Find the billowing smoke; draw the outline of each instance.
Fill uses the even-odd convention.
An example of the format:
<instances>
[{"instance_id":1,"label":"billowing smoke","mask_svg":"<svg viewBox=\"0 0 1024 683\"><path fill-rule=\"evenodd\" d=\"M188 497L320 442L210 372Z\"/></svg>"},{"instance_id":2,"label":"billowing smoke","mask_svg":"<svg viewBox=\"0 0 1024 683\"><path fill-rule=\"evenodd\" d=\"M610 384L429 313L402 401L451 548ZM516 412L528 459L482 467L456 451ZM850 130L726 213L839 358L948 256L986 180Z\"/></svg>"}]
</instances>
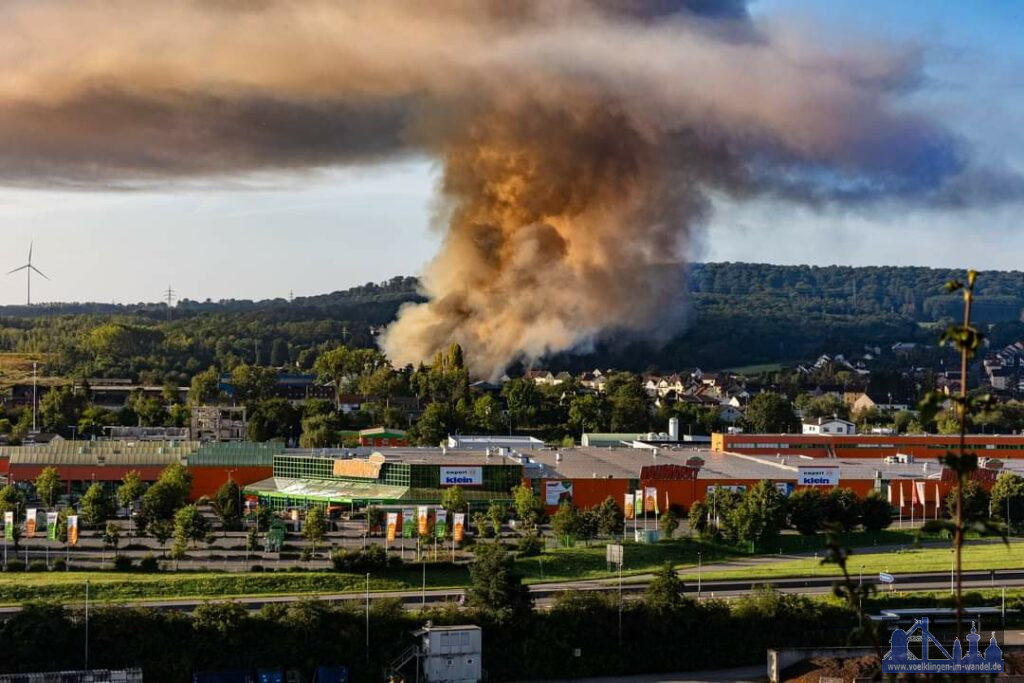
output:
<instances>
[{"instance_id":1,"label":"billowing smoke","mask_svg":"<svg viewBox=\"0 0 1024 683\"><path fill-rule=\"evenodd\" d=\"M665 275L707 213L710 193L739 198L767 195L817 203L891 197L950 202L966 177L964 157L949 133L901 100L921 77L917 53L873 43L827 51L795 27L750 19L742 1L598 0L365 0L178 0L13 0L0 7L0 180L11 185L128 188L185 180L375 162L403 155L429 155L441 165L437 221L444 231L443 247L422 278L429 302L407 307L382 340L395 363L418 362L457 340L477 376L493 376L512 361L576 347L611 329L643 329L662 322L679 290L679 279Z\"/></svg>"}]
</instances>

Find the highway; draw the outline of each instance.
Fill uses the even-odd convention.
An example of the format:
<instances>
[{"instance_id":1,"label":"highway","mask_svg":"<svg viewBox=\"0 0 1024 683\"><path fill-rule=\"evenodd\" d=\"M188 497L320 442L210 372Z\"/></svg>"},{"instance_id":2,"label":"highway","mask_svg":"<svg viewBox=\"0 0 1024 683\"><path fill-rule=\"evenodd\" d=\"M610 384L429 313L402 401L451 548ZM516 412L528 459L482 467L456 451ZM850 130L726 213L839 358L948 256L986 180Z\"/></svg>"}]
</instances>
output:
<instances>
[{"instance_id":1,"label":"highway","mask_svg":"<svg viewBox=\"0 0 1024 683\"><path fill-rule=\"evenodd\" d=\"M806 595L823 595L831 593L836 577L809 577L803 578L707 581L701 583L699 595L697 583L684 584L684 593L699 599L733 599L747 594L758 587L769 586L784 592ZM206 602L235 602L255 611L269 604L289 603L312 598L332 602L363 602L368 598L366 593L343 593L339 594L311 594L195 599L170 599L127 601L122 604L160 609L189 611ZM617 579L600 579L530 585L529 590L537 606L543 608L550 606L559 594L571 590L617 593L620 589ZM369 592L369 600L399 599L409 610L458 602L464 595L463 589L454 589ZM970 571L963 574L964 591L1008 587L1024 587L1024 569L997 571ZM951 575L947 572L895 574L896 582L891 587L879 586L879 590L892 590L902 592L929 591L949 591ZM651 575L627 577L620 588L625 597L635 599L642 594ZM20 611L20 606L0 607L0 616Z\"/></svg>"}]
</instances>

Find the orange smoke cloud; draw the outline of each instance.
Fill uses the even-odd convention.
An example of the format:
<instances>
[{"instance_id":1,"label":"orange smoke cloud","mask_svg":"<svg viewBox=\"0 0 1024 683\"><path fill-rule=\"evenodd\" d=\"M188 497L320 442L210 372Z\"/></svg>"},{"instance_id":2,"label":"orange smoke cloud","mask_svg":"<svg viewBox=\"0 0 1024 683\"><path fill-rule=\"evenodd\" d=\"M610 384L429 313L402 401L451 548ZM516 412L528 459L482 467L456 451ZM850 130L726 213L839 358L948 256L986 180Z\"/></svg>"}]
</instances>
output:
<instances>
[{"instance_id":1,"label":"orange smoke cloud","mask_svg":"<svg viewBox=\"0 0 1024 683\"><path fill-rule=\"evenodd\" d=\"M957 145L938 125L897 105L919 74L915 54L876 46L871 51L827 52L786 26L756 23L738 0L632 0L470 1L188 0L172 3L137 0L37 0L6 3L0 14L0 181L17 185L68 185L86 188L134 187L192 179L376 162L404 155L429 155L441 163L439 221L445 230L444 245L422 279L429 302L406 307L381 342L395 363L419 362L454 341L462 344L474 375L492 377L513 361L575 347L610 329L645 329L662 319L679 293L679 279L668 274L706 212L709 191L739 197L767 194L803 201L854 201L881 196L940 197L965 168Z\"/></svg>"}]
</instances>

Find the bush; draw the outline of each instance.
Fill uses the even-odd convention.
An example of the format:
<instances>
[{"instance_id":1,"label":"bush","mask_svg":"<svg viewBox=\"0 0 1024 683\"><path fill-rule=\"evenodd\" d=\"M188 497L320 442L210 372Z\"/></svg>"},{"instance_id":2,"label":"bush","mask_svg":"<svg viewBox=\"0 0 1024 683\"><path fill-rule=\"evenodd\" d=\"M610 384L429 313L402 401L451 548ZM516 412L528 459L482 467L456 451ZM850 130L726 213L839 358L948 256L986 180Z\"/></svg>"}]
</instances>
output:
<instances>
[{"instance_id":1,"label":"bush","mask_svg":"<svg viewBox=\"0 0 1024 683\"><path fill-rule=\"evenodd\" d=\"M264 572L264 567L261 565L252 565L250 568L250 572L256 573L260 573Z\"/></svg>"},{"instance_id":2,"label":"bush","mask_svg":"<svg viewBox=\"0 0 1024 683\"><path fill-rule=\"evenodd\" d=\"M133 565L132 559L124 555L119 555L114 558L113 565L113 570L123 572L132 570Z\"/></svg>"},{"instance_id":3,"label":"bush","mask_svg":"<svg viewBox=\"0 0 1024 683\"><path fill-rule=\"evenodd\" d=\"M349 550L339 549L331 554L331 560L335 571L350 573L365 573L401 567L403 563L400 557L394 556L389 556L384 548L378 545L371 545L365 550Z\"/></svg>"},{"instance_id":4,"label":"bush","mask_svg":"<svg viewBox=\"0 0 1024 683\"><path fill-rule=\"evenodd\" d=\"M520 557L532 557L540 555L543 552L544 544L540 537L535 534L525 534L519 540L517 549Z\"/></svg>"},{"instance_id":5,"label":"bush","mask_svg":"<svg viewBox=\"0 0 1024 683\"><path fill-rule=\"evenodd\" d=\"M26 570L26 566L24 562L20 560L12 560L7 563L6 568L6 572L22 572Z\"/></svg>"},{"instance_id":6,"label":"bush","mask_svg":"<svg viewBox=\"0 0 1024 683\"><path fill-rule=\"evenodd\" d=\"M47 563L43 560L32 560L28 566L28 571L33 572L44 572L48 570Z\"/></svg>"},{"instance_id":7,"label":"bush","mask_svg":"<svg viewBox=\"0 0 1024 683\"><path fill-rule=\"evenodd\" d=\"M301 561L306 562L310 562L313 558L313 553L311 548L307 547L301 551L300 557Z\"/></svg>"},{"instance_id":8,"label":"bush","mask_svg":"<svg viewBox=\"0 0 1024 683\"><path fill-rule=\"evenodd\" d=\"M159 564L157 558L150 553L142 557L139 562L139 569L144 572L151 573L159 571Z\"/></svg>"},{"instance_id":9,"label":"bush","mask_svg":"<svg viewBox=\"0 0 1024 683\"><path fill-rule=\"evenodd\" d=\"M52 564L52 571L68 571L68 564L65 559L61 558L57 558Z\"/></svg>"}]
</instances>

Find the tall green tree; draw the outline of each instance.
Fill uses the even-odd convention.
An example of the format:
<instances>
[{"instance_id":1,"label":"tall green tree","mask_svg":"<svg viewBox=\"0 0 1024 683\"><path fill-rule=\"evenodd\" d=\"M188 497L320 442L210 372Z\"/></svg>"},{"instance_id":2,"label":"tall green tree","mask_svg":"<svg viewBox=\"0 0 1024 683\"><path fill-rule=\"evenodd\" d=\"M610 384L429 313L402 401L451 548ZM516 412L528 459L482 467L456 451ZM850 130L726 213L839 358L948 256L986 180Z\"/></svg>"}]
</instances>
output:
<instances>
[{"instance_id":1,"label":"tall green tree","mask_svg":"<svg viewBox=\"0 0 1024 683\"><path fill-rule=\"evenodd\" d=\"M755 548L764 549L769 548L777 539L786 519L786 499L770 480L761 480L750 489L730 514L730 527L736 540L752 543Z\"/></svg>"},{"instance_id":2,"label":"tall green tree","mask_svg":"<svg viewBox=\"0 0 1024 683\"><path fill-rule=\"evenodd\" d=\"M990 492L990 502L991 516L1008 525L1010 529L1018 533L1024 526L1024 477L1012 472L1003 472L997 479Z\"/></svg>"},{"instance_id":3,"label":"tall green tree","mask_svg":"<svg viewBox=\"0 0 1024 683\"><path fill-rule=\"evenodd\" d=\"M861 501L851 489L845 488L833 488L824 498L823 508L822 512L824 521L833 524L838 524L846 532L853 530L861 522Z\"/></svg>"},{"instance_id":4,"label":"tall green tree","mask_svg":"<svg viewBox=\"0 0 1024 683\"><path fill-rule=\"evenodd\" d=\"M220 372L216 367L211 367L206 370L195 374L192 379L189 394L189 403L194 406L198 406L218 403L222 396L220 385Z\"/></svg>"},{"instance_id":5,"label":"tall green tree","mask_svg":"<svg viewBox=\"0 0 1024 683\"><path fill-rule=\"evenodd\" d=\"M895 514L895 510L884 494L877 490L871 490L861 503L861 523L865 530L875 532L888 528L892 524Z\"/></svg>"},{"instance_id":6,"label":"tall green tree","mask_svg":"<svg viewBox=\"0 0 1024 683\"><path fill-rule=\"evenodd\" d=\"M217 489L211 501L211 506L225 530L236 530L241 528L242 506L241 489L234 480L230 479Z\"/></svg>"},{"instance_id":7,"label":"tall green tree","mask_svg":"<svg viewBox=\"0 0 1024 683\"><path fill-rule=\"evenodd\" d=\"M312 544L312 551L315 556L317 543L322 543L326 537L327 531L327 522L325 513L323 508L318 506L313 506L306 514L302 530L302 536Z\"/></svg>"},{"instance_id":8,"label":"tall green tree","mask_svg":"<svg viewBox=\"0 0 1024 683\"><path fill-rule=\"evenodd\" d=\"M644 603L649 609L660 616L666 616L678 612L688 604L688 600L683 595L684 584L673 567L671 562L665 562L655 574L653 579L648 585L644 597Z\"/></svg>"},{"instance_id":9,"label":"tall green tree","mask_svg":"<svg viewBox=\"0 0 1024 683\"><path fill-rule=\"evenodd\" d=\"M145 491L146 487L142 480L141 475L137 470L131 470L125 474L120 485L117 490L117 498L119 505L126 508L131 508L141 498Z\"/></svg>"},{"instance_id":10,"label":"tall green tree","mask_svg":"<svg viewBox=\"0 0 1024 683\"><path fill-rule=\"evenodd\" d=\"M37 495L43 502L47 508L53 508L57 498L59 496L63 486L58 470L54 466L49 466L42 469L34 482Z\"/></svg>"},{"instance_id":11,"label":"tall green tree","mask_svg":"<svg viewBox=\"0 0 1024 683\"><path fill-rule=\"evenodd\" d=\"M500 621L506 620L516 615L528 612L533 604L520 575L516 572L513 560L501 543L487 543L475 546L474 562L470 565L470 587L468 593L470 604L485 612L492 614Z\"/></svg>"},{"instance_id":12,"label":"tall green tree","mask_svg":"<svg viewBox=\"0 0 1024 683\"><path fill-rule=\"evenodd\" d=\"M962 520L967 523L984 520L989 517L990 503L990 495L977 481L971 480L964 483L962 490L963 495L962 502ZM956 505L956 491L954 489L947 497L946 504L949 515L954 516Z\"/></svg>"},{"instance_id":13,"label":"tall green tree","mask_svg":"<svg viewBox=\"0 0 1024 683\"><path fill-rule=\"evenodd\" d=\"M798 427L799 423L788 400L782 395L772 392L763 392L758 394L751 400L744 413L744 421L751 431L762 433L787 433L793 431Z\"/></svg>"},{"instance_id":14,"label":"tall green tree","mask_svg":"<svg viewBox=\"0 0 1024 683\"><path fill-rule=\"evenodd\" d=\"M5 512L14 511L19 519L24 519L25 513L25 496L13 484L8 484L0 489L0 519Z\"/></svg>"},{"instance_id":15,"label":"tall green tree","mask_svg":"<svg viewBox=\"0 0 1024 683\"><path fill-rule=\"evenodd\" d=\"M788 500L788 506L789 524L804 535L813 535L820 529L824 516L824 496L819 488L809 487L793 491Z\"/></svg>"},{"instance_id":16,"label":"tall green tree","mask_svg":"<svg viewBox=\"0 0 1024 683\"><path fill-rule=\"evenodd\" d=\"M210 531L210 524L195 505L186 505L178 510L174 515L174 535L175 543L183 547L190 543L194 548L198 542L205 540Z\"/></svg>"},{"instance_id":17,"label":"tall green tree","mask_svg":"<svg viewBox=\"0 0 1024 683\"><path fill-rule=\"evenodd\" d=\"M452 486L443 491L441 497L441 506L450 513L463 512L468 511L468 506L463 489L458 486Z\"/></svg>"},{"instance_id":18,"label":"tall green tree","mask_svg":"<svg viewBox=\"0 0 1024 683\"><path fill-rule=\"evenodd\" d=\"M79 513L85 526L96 529L101 527L108 520L114 516L114 506L102 483L93 483L81 498Z\"/></svg>"}]
</instances>

